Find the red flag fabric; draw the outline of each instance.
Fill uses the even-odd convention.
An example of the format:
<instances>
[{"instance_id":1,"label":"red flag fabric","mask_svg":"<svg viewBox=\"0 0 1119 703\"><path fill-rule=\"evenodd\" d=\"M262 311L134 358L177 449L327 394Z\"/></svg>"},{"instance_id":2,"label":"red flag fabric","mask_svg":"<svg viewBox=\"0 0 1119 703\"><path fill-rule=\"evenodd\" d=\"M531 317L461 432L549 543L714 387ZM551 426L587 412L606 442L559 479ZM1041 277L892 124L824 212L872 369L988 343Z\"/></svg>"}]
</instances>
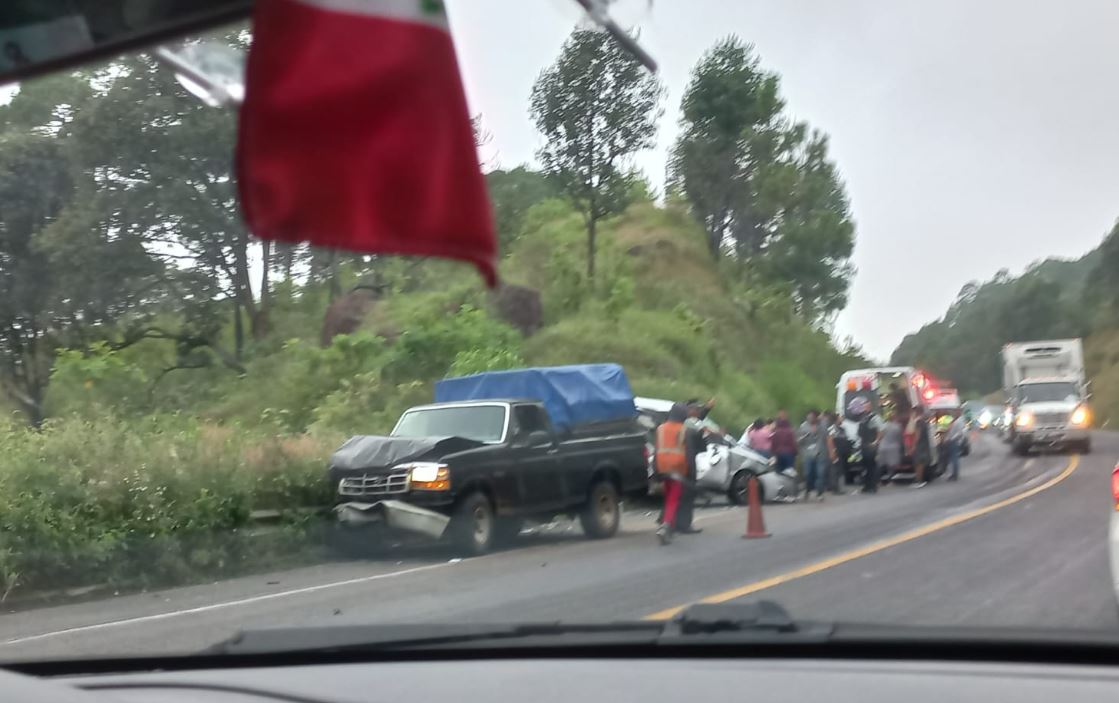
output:
<instances>
[{"instance_id":1,"label":"red flag fabric","mask_svg":"<svg viewBox=\"0 0 1119 703\"><path fill-rule=\"evenodd\" d=\"M242 209L251 231L260 237L373 253L447 257L475 263L489 286L495 286L497 249L492 214L474 143L474 136L445 13L439 0L256 0L253 41L248 60L245 98L241 109L237 158Z\"/></svg>"}]
</instances>

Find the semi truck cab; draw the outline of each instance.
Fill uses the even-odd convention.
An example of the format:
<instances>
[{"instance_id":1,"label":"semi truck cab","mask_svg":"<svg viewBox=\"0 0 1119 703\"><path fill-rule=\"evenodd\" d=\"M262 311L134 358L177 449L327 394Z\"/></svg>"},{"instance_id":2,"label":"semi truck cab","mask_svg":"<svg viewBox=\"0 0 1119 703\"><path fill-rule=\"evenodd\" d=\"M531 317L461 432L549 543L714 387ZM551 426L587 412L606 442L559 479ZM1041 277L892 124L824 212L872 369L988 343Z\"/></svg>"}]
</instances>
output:
<instances>
[{"instance_id":1,"label":"semi truck cab","mask_svg":"<svg viewBox=\"0 0 1119 703\"><path fill-rule=\"evenodd\" d=\"M1026 455L1034 445L1057 446L1087 453L1091 448L1090 434L1091 414L1087 404L1088 397L1081 339L1057 339L1006 344L1002 350L1004 386L1011 412L1009 431L1012 450L1019 455Z\"/></svg>"}]
</instances>

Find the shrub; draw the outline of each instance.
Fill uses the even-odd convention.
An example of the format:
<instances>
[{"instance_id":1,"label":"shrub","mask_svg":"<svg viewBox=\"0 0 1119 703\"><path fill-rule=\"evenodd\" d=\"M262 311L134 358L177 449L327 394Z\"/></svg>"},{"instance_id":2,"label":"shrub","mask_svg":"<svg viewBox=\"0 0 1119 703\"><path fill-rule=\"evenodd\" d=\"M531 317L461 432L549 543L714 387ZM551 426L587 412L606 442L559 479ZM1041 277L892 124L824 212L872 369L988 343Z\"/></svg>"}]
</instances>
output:
<instances>
[{"instance_id":1,"label":"shrub","mask_svg":"<svg viewBox=\"0 0 1119 703\"><path fill-rule=\"evenodd\" d=\"M63 350L57 355L48 388L47 407L51 415L78 414L86 415L103 413L110 408L119 413L129 414L142 411L148 406L148 390L152 381L144 369L125 360L120 352L114 351L105 342L95 344L87 353L75 350Z\"/></svg>"},{"instance_id":2,"label":"shrub","mask_svg":"<svg viewBox=\"0 0 1119 703\"><path fill-rule=\"evenodd\" d=\"M302 340L289 340L278 353L266 356L251 363L245 376L227 381L227 396L212 414L219 419L240 422L250 427L262 426L282 432L304 431L313 420L314 409L329 395L344 383L364 374L378 374L391 356L384 340L364 332L352 335L337 335L327 349Z\"/></svg>"},{"instance_id":3,"label":"shrub","mask_svg":"<svg viewBox=\"0 0 1119 703\"><path fill-rule=\"evenodd\" d=\"M236 537L256 508L284 509L325 504L330 498L324 475L325 460L338 438L270 437L175 416L122 419L106 416L97 419L73 418L49 421L39 432L0 429L0 594L16 587L53 587L103 582L168 582L218 572L253 559Z\"/></svg>"},{"instance_id":4,"label":"shrub","mask_svg":"<svg viewBox=\"0 0 1119 703\"><path fill-rule=\"evenodd\" d=\"M315 435L348 436L358 434L385 435L389 433L404 410L413 406L430 402L432 397L432 387L430 383L415 381L398 384L388 383L374 374L367 374L343 383L340 388L326 397L313 413L314 419L309 430Z\"/></svg>"},{"instance_id":5,"label":"shrub","mask_svg":"<svg viewBox=\"0 0 1119 703\"><path fill-rule=\"evenodd\" d=\"M432 380L447 375L461 353L473 353L481 358L492 357L505 352L519 358L520 334L512 327L491 317L486 311L469 305L464 305L456 313L424 326L418 326L405 330L391 348L391 357L385 367L385 378L397 382L412 380ZM467 363L464 356L462 364Z\"/></svg>"}]
</instances>

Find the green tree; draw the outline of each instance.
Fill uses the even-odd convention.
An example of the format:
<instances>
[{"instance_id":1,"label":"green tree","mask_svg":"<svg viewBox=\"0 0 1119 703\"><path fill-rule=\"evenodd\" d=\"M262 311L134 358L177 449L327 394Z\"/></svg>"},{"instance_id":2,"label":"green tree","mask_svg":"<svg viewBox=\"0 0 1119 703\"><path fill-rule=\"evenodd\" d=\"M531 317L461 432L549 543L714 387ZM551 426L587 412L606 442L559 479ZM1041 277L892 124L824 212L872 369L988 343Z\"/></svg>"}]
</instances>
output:
<instances>
[{"instance_id":1,"label":"green tree","mask_svg":"<svg viewBox=\"0 0 1119 703\"><path fill-rule=\"evenodd\" d=\"M76 154L76 123L90 108L91 93L87 80L79 75L25 83L9 105L0 110L0 344L0 386L33 426L44 420L43 402L56 352L60 347L86 347L134 310L156 297L160 267L138 240L104 220L92 174L82 168Z\"/></svg>"},{"instance_id":2,"label":"green tree","mask_svg":"<svg viewBox=\"0 0 1119 703\"><path fill-rule=\"evenodd\" d=\"M670 186L684 193L694 213L704 225L712 255L719 256L728 240L732 243L739 232L746 230L751 219L759 219L749 206L755 191L753 180L762 166L774 159L769 153L779 146L784 127L781 118L784 103L779 94L779 77L774 73L763 71L752 48L733 36L717 42L697 64L681 101L681 133L670 157L669 168Z\"/></svg>"},{"instance_id":3,"label":"green tree","mask_svg":"<svg viewBox=\"0 0 1119 703\"><path fill-rule=\"evenodd\" d=\"M253 239L246 229L239 211L232 157L236 136L236 113L209 107L183 89L172 73L143 54L108 65L95 75L96 95L89 108L75 120L74 130L81 145L82 165L93 173L113 227L140 238L166 262L187 262L210 275L228 297L228 308L238 326L242 313L247 317L252 338L261 339L269 329L272 280L276 267L270 243ZM265 261L258 281L251 281L252 260ZM234 45L245 39L236 31L224 39Z\"/></svg>"},{"instance_id":4,"label":"green tree","mask_svg":"<svg viewBox=\"0 0 1119 703\"><path fill-rule=\"evenodd\" d=\"M494 211L496 226L502 251L508 251L509 246L521 235L525 215L532 206L542 201L560 195L555 186L543 173L531 170L522 165L510 170L493 170L485 175Z\"/></svg>"},{"instance_id":5,"label":"green tree","mask_svg":"<svg viewBox=\"0 0 1119 703\"><path fill-rule=\"evenodd\" d=\"M634 58L605 33L587 30L576 30L566 41L556 62L540 74L533 87L531 98L531 115L546 141L538 153L546 172L581 213L587 231L587 277L594 280L597 225L602 218L621 212L628 203L633 175L628 163L635 153L654 145L657 121L662 113L660 103L664 88Z\"/></svg>"},{"instance_id":6,"label":"green tree","mask_svg":"<svg viewBox=\"0 0 1119 703\"><path fill-rule=\"evenodd\" d=\"M732 36L718 42L698 63L682 99L681 133L670 157L669 187L683 195L704 227L712 256L733 256L757 283L785 287L800 314L813 322L844 307L852 270L849 261L853 248L854 229L844 185L828 155L827 137L785 117L777 74L763 70L751 46Z\"/></svg>"},{"instance_id":7,"label":"green tree","mask_svg":"<svg viewBox=\"0 0 1119 703\"><path fill-rule=\"evenodd\" d=\"M775 235L750 241L751 252L745 254L764 279L784 283L788 286L798 313L813 322L846 306L848 289L854 270L850 262L855 236L845 189L838 176L835 165L828 159L826 137L814 132L804 144L788 172L791 176L790 183L780 185L780 210Z\"/></svg>"}]
</instances>

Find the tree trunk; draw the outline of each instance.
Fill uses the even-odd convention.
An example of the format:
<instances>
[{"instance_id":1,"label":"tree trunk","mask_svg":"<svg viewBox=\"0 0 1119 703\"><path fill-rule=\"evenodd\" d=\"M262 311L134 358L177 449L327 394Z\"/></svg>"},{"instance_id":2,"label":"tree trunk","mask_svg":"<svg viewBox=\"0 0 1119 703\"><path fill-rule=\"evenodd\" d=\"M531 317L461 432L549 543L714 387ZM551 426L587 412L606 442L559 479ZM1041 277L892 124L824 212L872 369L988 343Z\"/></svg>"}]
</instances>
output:
<instances>
[{"instance_id":1,"label":"tree trunk","mask_svg":"<svg viewBox=\"0 0 1119 703\"><path fill-rule=\"evenodd\" d=\"M281 260L281 264L284 278L285 281L291 281L296 254L296 249L298 245L290 243L277 244L279 256Z\"/></svg>"},{"instance_id":2,"label":"tree trunk","mask_svg":"<svg viewBox=\"0 0 1119 703\"><path fill-rule=\"evenodd\" d=\"M43 399L46 388L30 382L24 382L22 388L7 387L7 395L14 401L25 418L28 426L37 429L41 427L45 419L45 414L43 408Z\"/></svg>"},{"instance_id":3,"label":"tree trunk","mask_svg":"<svg viewBox=\"0 0 1119 703\"><path fill-rule=\"evenodd\" d=\"M260 301L250 320L250 326L253 339L258 341L264 338L271 330L270 316L272 297L270 282L270 270L272 263L272 243L265 239L261 244L263 265L262 269L260 291Z\"/></svg>"},{"instance_id":4,"label":"tree trunk","mask_svg":"<svg viewBox=\"0 0 1119 703\"><path fill-rule=\"evenodd\" d=\"M328 279L329 301L332 302L341 295L340 281L338 279L338 249L330 249L328 257L328 271L327 273Z\"/></svg>"},{"instance_id":5,"label":"tree trunk","mask_svg":"<svg viewBox=\"0 0 1119 703\"><path fill-rule=\"evenodd\" d=\"M592 215L588 220L588 224L587 228L588 236L587 269L588 280L593 284L595 276L596 232L597 219Z\"/></svg>"},{"instance_id":6,"label":"tree trunk","mask_svg":"<svg viewBox=\"0 0 1119 703\"><path fill-rule=\"evenodd\" d=\"M265 294L267 289L262 287L260 306L254 298L251 283L248 252L249 239L247 234L243 234L236 241L233 247L234 261L233 279L234 294L238 301L239 309L243 309L248 317L251 337L255 340L263 339L267 335L269 323L268 310ZM266 264L261 280L267 285L268 268ZM238 324L240 320L240 313L238 313Z\"/></svg>"},{"instance_id":7,"label":"tree trunk","mask_svg":"<svg viewBox=\"0 0 1119 703\"><path fill-rule=\"evenodd\" d=\"M240 361L243 357L244 339L244 334L241 311L241 305L239 297L235 295L233 299L234 307L234 355L236 360Z\"/></svg>"},{"instance_id":8,"label":"tree trunk","mask_svg":"<svg viewBox=\"0 0 1119 703\"><path fill-rule=\"evenodd\" d=\"M261 307L265 308L269 307L271 297L270 280L270 271L273 263L272 244L269 240L265 240L261 242L262 250L262 260L263 264L262 268L260 292Z\"/></svg>"}]
</instances>

